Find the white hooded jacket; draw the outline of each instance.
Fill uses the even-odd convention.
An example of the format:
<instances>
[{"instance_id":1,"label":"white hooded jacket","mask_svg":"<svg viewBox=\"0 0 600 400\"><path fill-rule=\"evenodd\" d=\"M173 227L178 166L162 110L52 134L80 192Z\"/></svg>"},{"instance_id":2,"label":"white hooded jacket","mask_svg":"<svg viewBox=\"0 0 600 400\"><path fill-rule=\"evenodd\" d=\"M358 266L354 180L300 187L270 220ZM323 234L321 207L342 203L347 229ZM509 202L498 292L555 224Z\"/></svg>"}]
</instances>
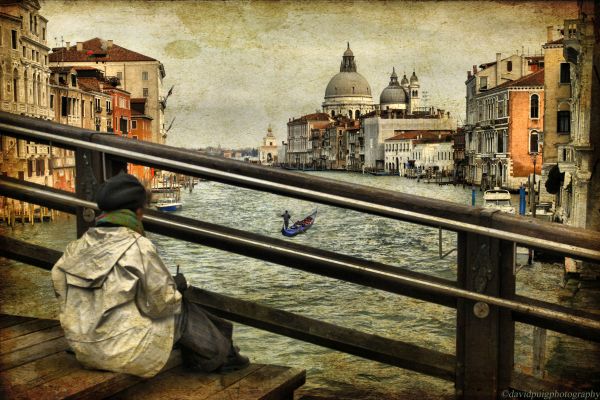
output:
<instances>
[{"instance_id":1,"label":"white hooded jacket","mask_svg":"<svg viewBox=\"0 0 600 400\"><path fill-rule=\"evenodd\" d=\"M65 336L80 362L86 367L127 373L143 377L152 377L160 371L168 359L173 345L175 326L175 315L181 313L181 296L171 275L161 260L153 244L146 238L126 227L100 227L90 229L79 239L69 244L65 252L52 269L52 280L60 308L60 320Z\"/></svg>"}]
</instances>

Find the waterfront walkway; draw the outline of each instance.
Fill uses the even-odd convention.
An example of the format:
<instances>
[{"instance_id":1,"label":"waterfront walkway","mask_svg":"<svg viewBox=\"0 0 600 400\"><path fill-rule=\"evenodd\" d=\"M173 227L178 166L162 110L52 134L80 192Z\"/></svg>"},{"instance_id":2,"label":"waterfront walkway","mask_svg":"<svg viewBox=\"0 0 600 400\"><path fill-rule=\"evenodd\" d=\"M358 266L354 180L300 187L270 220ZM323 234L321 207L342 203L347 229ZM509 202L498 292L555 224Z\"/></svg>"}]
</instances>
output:
<instances>
[{"instance_id":1,"label":"waterfront walkway","mask_svg":"<svg viewBox=\"0 0 600 400\"><path fill-rule=\"evenodd\" d=\"M174 350L163 371L149 381L125 374L83 369L72 354L67 352L68 346L58 321L0 314L0 398L13 399L65 399L69 398L86 399L249 399L291 399L295 390L305 383L305 370L273 365L253 364L242 370L224 374L206 374L187 371L182 367L179 350Z\"/></svg>"}]
</instances>

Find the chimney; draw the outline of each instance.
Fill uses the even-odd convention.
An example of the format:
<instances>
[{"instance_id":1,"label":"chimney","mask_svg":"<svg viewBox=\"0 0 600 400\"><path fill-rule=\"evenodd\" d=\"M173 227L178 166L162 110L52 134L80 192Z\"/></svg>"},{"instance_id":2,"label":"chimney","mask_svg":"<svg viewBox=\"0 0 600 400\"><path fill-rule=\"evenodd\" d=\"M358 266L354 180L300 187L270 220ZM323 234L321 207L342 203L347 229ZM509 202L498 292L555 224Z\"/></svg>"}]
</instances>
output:
<instances>
[{"instance_id":1,"label":"chimney","mask_svg":"<svg viewBox=\"0 0 600 400\"><path fill-rule=\"evenodd\" d=\"M472 66L473 74L475 74L477 73L477 65L474 65Z\"/></svg>"},{"instance_id":2,"label":"chimney","mask_svg":"<svg viewBox=\"0 0 600 400\"><path fill-rule=\"evenodd\" d=\"M113 40L107 40L107 49L110 49L113 45Z\"/></svg>"},{"instance_id":3,"label":"chimney","mask_svg":"<svg viewBox=\"0 0 600 400\"><path fill-rule=\"evenodd\" d=\"M66 44L66 49L68 50L70 46L70 42L67 41Z\"/></svg>"},{"instance_id":4,"label":"chimney","mask_svg":"<svg viewBox=\"0 0 600 400\"><path fill-rule=\"evenodd\" d=\"M500 85L501 81L501 57L501 53L496 53L496 86Z\"/></svg>"},{"instance_id":5,"label":"chimney","mask_svg":"<svg viewBox=\"0 0 600 400\"><path fill-rule=\"evenodd\" d=\"M547 26L547 42L550 42L554 40L553 37L553 26Z\"/></svg>"},{"instance_id":6,"label":"chimney","mask_svg":"<svg viewBox=\"0 0 600 400\"><path fill-rule=\"evenodd\" d=\"M471 71L467 71L467 75L468 79L470 79L472 75L472 72Z\"/></svg>"},{"instance_id":7,"label":"chimney","mask_svg":"<svg viewBox=\"0 0 600 400\"><path fill-rule=\"evenodd\" d=\"M83 51L83 42L77 42L77 51Z\"/></svg>"}]
</instances>

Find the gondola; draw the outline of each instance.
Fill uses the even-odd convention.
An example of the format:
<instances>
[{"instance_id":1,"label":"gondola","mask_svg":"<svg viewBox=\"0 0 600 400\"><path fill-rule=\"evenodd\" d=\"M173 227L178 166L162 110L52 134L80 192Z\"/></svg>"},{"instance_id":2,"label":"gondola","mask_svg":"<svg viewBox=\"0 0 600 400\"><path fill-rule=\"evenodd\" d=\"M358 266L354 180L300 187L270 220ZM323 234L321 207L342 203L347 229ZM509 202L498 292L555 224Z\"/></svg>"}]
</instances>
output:
<instances>
[{"instance_id":1,"label":"gondola","mask_svg":"<svg viewBox=\"0 0 600 400\"><path fill-rule=\"evenodd\" d=\"M282 226L281 232L284 236L291 237L295 236L300 233L304 233L306 231L311 228L314 223L316 218L317 210L315 210L301 221L297 221L286 229Z\"/></svg>"}]
</instances>

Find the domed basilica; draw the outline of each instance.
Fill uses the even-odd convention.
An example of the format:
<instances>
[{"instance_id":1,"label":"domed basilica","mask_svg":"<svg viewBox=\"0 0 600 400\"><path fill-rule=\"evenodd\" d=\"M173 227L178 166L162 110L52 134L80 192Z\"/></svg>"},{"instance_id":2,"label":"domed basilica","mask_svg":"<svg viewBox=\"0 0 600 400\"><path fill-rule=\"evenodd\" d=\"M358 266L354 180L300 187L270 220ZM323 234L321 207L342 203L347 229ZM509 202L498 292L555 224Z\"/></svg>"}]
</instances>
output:
<instances>
[{"instance_id":1,"label":"domed basilica","mask_svg":"<svg viewBox=\"0 0 600 400\"><path fill-rule=\"evenodd\" d=\"M326 89L324 101L322 105L323 111L333 117L337 115L344 115L350 118L355 119L378 108L382 110L404 110L404 114L411 114L419 108L420 90L420 85L414 70L410 80L404 75L400 83L394 68L389 85L381 92L379 106L374 104L370 85L362 75L358 73L353 53L349 45L343 55L339 73L332 77Z\"/></svg>"},{"instance_id":2,"label":"domed basilica","mask_svg":"<svg viewBox=\"0 0 600 400\"><path fill-rule=\"evenodd\" d=\"M324 112L334 117L337 115L345 115L351 118L358 118L363 114L373 111L374 107L370 85L364 77L358 73L353 53L348 44L347 50L344 53L339 73L332 78L327 86L324 101L322 105Z\"/></svg>"}]
</instances>

